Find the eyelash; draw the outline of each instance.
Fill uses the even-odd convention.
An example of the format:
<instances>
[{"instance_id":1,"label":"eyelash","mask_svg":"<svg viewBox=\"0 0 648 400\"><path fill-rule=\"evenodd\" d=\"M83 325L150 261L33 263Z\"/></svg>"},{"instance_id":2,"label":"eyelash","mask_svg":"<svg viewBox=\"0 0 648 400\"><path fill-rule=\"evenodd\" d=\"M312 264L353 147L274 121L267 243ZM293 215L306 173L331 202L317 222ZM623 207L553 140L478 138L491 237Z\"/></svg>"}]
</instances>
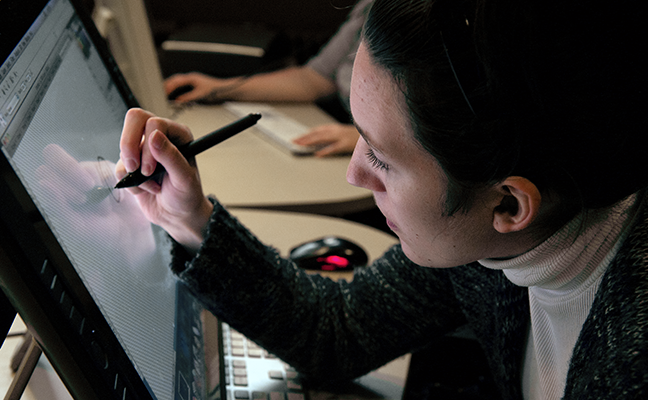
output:
<instances>
[{"instance_id":1,"label":"eyelash","mask_svg":"<svg viewBox=\"0 0 648 400\"><path fill-rule=\"evenodd\" d=\"M390 167L385 163L379 159L377 157L373 151L372 149L368 149L366 153L366 155L370 162L374 168L387 171Z\"/></svg>"}]
</instances>

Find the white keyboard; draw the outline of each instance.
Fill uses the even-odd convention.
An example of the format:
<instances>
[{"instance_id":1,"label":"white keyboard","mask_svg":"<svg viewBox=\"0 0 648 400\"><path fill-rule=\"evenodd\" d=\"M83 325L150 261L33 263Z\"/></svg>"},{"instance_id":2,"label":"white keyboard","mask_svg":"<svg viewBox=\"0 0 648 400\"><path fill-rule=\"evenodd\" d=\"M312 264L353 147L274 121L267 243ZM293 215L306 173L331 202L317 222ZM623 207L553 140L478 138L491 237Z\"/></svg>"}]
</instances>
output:
<instances>
[{"instance_id":1,"label":"white keyboard","mask_svg":"<svg viewBox=\"0 0 648 400\"><path fill-rule=\"evenodd\" d=\"M308 396L301 383L297 373L294 369L260 347L224 323L222 325L227 400L308 400Z\"/></svg>"},{"instance_id":2,"label":"white keyboard","mask_svg":"<svg viewBox=\"0 0 648 400\"><path fill-rule=\"evenodd\" d=\"M283 114L270 105L262 103L230 102L225 102L224 107L238 117L243 117L251 113L260 113L262 117L255 126L260 131L277 144L294 154L299 155L308 155L313 153L317 147L295 145L292 141L297 138L308 132L310 128Z\"/></svg>"}]
</instances>

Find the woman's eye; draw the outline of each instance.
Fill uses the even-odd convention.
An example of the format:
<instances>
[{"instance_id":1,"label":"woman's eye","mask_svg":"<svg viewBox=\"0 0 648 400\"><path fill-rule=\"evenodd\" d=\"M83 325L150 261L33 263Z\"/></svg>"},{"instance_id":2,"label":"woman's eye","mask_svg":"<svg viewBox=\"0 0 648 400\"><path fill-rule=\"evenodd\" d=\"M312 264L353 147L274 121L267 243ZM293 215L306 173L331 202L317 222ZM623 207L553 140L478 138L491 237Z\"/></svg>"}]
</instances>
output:
<instances>
[{"instance_id":1,"label":"woman's eye","mask_svg":"<svg viewBox=\"0 0 648 400\"><path fill-rule=\"evenodd\" d=\"M373 167L377 169L384 170L389 170L389 166L385 163L379 159L377 157L373 151L372 149L368 149L366 153L366 155Z\"/></svg>"}]
</instances>

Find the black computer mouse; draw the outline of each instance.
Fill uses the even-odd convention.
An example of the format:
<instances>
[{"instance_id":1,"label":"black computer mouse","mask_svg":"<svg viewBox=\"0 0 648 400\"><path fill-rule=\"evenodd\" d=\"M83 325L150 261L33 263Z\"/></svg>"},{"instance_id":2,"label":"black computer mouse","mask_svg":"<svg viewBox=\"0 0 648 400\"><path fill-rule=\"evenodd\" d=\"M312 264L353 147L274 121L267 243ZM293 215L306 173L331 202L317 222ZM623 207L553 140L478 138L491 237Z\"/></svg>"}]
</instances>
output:
<instances>
[{"instance_id":1,"label":"black computer mouse","mask_svg":"<svg viewBox=\"0 0 648 400\"><path fill-rule=\"evenodd\" d=\"M351 270L356 267L366 266L368 261L367 253L358 245L346 239L332 236L322 238L304 243L293 248L289 254L289 258L295 262L298 266L305 269L331 271Z\"/></svg>"},{"instance_id":2,"label":"black computer mouse","mask_svg":"<svg viewBox=\"0 0 648 400\"><path fill-rule=\"evenodd\" d=\"M183 85L178 87L171 92L167 95L168 100L173 101L177 99L180 96L193 90L194 89L194 85Z\"/></svg>"}]
</instances>

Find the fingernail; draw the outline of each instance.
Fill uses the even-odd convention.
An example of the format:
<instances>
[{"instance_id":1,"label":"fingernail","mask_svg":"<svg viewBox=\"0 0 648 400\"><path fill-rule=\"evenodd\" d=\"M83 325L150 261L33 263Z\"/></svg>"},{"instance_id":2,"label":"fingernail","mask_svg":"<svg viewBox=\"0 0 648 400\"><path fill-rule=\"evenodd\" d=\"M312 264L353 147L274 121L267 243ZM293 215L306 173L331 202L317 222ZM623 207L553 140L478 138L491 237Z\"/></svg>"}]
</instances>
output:
<instances>
[{"instance_id":1,"label":"fingernail","mask_svg":"<svg viewBox=\"0 0 648 400\"><path fill-rule=\"evenodd\" d=\"M147 163L143 163L140 170L143 175L145 176L149 176L153 171L153 169L151 165Z\"/></svg>"},{"instance_id":2,"label":"fingernail","mask_svg":"<svg viewBox=\"0 0 648 400\"><path fill-rule=\"evenodd\" d=\"M138 165L136 160L132 158L128 158L123 161L125 167L128 172L131 172L136 170Z\"/></svg>"},{"instance_id":3,"label":"fingernail","mask_svg":"<svg viewBox=\"0 0 648 400\"><path fill-rule=\"evenodd\" d=\"M157 130L153 133L153 134L151 138L151 144L154 148L159 150L163 147L164 143L164 136L161 131Z\"/></svg>"}]
</instances>

